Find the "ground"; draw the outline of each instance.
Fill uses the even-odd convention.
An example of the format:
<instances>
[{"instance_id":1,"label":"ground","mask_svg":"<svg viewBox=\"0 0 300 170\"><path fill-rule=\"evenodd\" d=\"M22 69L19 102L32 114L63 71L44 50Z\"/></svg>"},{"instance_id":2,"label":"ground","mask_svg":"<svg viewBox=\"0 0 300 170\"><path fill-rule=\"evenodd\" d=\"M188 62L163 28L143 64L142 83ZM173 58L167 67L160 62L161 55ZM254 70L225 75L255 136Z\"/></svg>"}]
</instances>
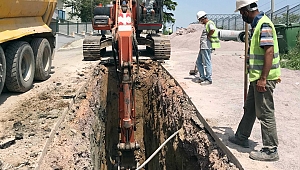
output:
<instances>
[{"instance_id":1,"label":"ground","mask_svg":"<svg viewBox=\"0 0 300 170\"><path fill-rule=\"evenodd\" d=\"M216 50L212 55L213 79L213 84L210 86L201 86L195 82L196 76L189 76L188 71L194 69L195 61L197 57L199 48L199 37L201 33L201 28L197 25L191 25L188 30L194 30L195 32L184 35L177 36L173 35L171 40L172 46L172 59L164 64L164 65L185 90L202 115L203 115L219 137L239 160L245 169L295 169L300 169L297 156L300 151L300 149L297 147L300 143L297 137L300 133L299 127L300 93L300 71L296 70L282 69L281 83L277 84L274 94L276 120L279 142L279 150L280 161L270 163L253 161L248 158L249 152L254 149L259 150L262 144L259 121L256 121L250 139L250 149L245 149L228 142L228 136L233 135L236 130L243 113L244 83L244 75L243 71L244 61L244 44L230 41L226 42L221 42L221 48Z\"/></svg>"},{"instance_id":2,"label":"ground","mask_svg":"<svg viewBox=\"0 0 300 170\"><path fill-rule=\"evenodd\" d=\"M194 24L192 31L182 35L171 35L172 51L171 59L163 65L171 74L189 96L194 104L219 137L237 158L245 169L286 169L293 170L300 169L297 156L300 150L297 146L300 144L296 137L300 135L299 125L300 79L300 71L282 69L282 83L278 84L274 94L277 126L279 141L279 149L280 161L270 163L253 161L248 158L248 153L253 149L259 149L261 145L260 122L256 121L251 137L250 149L245 149L229 143L227 139L229 135L233 135L242 116L243 96L244 89L243 78L244 44L236 42L221 42L222 48L218 49L212 54L213 70L213 84L208 86L202 86L195 82L196 77L187 74L194 66L199 48L199 36L201 32ZM80 95L86 82L90 79L93 69L99 62L82 61L82 50L81 45L82 41L78 41L64 49L60 49L56 54L53 63L51 78L43 82L35 82L33 89L23 94L3 93L0 98L0 169L8 169L29 167L34 168L38 163L43 164L43 157L52 158L53 165L55 165L55 159L67 158L74 156L67 152L68 148L61 147L60 152L56 152L46 155L47 149L55 146L62 146L66 145L76 149L78 163L87 157L84 146L80 147L65 136L53 141L53 136L57 135L57 125L61 123L70 122L68 125L71 130L66 132L71 136L79 133L77 125L87 123L73 118L81 114L73 115L65 110L71 108L76 110L75 96L79 98L88 98L91 94ZM68 165L68 161L51 167L51 169L63 169L63 165ZM80 140L87 140L86 134L82 132ZM85 109L91 109L88 102ZM78 167L86 167L79 163ZM101 140L96 136L96 140ZM63 132L64 128L59 130Z\"/></svg>"}]
</instances>

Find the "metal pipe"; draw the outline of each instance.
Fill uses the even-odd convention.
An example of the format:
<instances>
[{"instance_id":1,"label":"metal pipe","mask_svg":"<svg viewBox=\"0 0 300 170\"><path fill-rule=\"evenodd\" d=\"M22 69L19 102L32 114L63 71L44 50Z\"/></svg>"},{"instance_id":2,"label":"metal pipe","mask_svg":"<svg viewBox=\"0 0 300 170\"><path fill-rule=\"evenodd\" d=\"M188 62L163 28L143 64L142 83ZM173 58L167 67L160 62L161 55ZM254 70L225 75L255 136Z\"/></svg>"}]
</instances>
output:
<instances>
[{"instance_id":1,"label":"metal pipe","mask_svg":"<svg viewBox=\"0 0 300 170\"><path fill-rule=\"evenodd\" d=\"M166 143L178 134L181 129L182 131L182 128L177 131L166 140L153 154L141 165L135 170L140 170L142 168L150 161L151 161L154 156L161 150L164 145L166 145Z\"/></svg>"},{"instance_id":2,"label":"metal pipe","mask_svg":"<svg viewBox=\"0 0 300 170\"><path fill-rule=\"evenodd\" d=\"M248 70L247 66L249 65L247 63L248 59L248 51L249 43L248 45L249 35L249 27L248 23L245 23L245 53L244 68L244 102L245 102L247 97L248 81L248 73L247 69Z\"/></svg>"}]
</instances>

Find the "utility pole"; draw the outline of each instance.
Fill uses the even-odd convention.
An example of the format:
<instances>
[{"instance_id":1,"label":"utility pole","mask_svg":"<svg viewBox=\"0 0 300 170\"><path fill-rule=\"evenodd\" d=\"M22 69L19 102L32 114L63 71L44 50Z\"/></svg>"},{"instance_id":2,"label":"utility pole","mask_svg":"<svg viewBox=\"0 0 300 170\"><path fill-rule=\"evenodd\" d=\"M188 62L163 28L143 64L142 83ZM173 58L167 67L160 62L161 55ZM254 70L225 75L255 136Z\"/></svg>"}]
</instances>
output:
<instances>
[{"instance_id":1,"label":"utility pole","mask_svg":"<svg viewBox=\"0 0 300 170\"><path fill-rule=\"evenodd\" d=\"M271 18L272 22L274 18L273 12L274 14L275 3L274 5L274 0L271 0Z\"/></svg>"}]
</instances>

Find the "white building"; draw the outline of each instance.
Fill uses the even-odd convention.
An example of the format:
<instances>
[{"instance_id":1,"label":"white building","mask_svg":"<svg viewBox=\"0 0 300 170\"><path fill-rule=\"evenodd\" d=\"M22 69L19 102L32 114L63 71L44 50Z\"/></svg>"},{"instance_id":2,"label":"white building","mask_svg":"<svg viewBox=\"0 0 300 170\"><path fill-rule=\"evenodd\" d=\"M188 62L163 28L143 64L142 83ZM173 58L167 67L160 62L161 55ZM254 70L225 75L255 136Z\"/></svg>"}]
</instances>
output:
<instances>
[{"instance_id":1,"label":"white building","mask_svg":"<svg viewBox=\"0 0 300 170\"><path fill-rule=\"evenodd\" d=\"M57 0L57 7L56 14L60 20L67 20L72 22L76 22L81 20L77 18L70 19L69 12L73 11L72 10L72 8L70 7L65 7L64 2L63 4L63 0Z\"/></svg>"}]
</instances>

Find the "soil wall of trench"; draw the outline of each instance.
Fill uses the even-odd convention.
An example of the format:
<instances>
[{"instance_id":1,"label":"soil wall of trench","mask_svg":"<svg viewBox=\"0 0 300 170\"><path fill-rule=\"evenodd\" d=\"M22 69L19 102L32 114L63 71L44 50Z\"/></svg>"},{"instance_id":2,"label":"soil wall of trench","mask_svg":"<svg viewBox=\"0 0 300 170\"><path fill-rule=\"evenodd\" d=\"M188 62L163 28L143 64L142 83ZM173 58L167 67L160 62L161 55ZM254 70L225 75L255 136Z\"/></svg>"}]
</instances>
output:
<instances>
[{"instance_id":1,"label":"soil wall of trench","mask_svg":"<svg viewBox=\"0 0 300 170\"><path fill-rule=\"evenodd\" d=\"M158 63L147 61L141 63L136 88L136 127L135 138L142 148L135 152L136 158L141 164L171 135L181 128L183 129L176 137L169 141L157 155L146 165L144 169L151 170L193 170L206 169L225 170L238 169L228 158L205 129L203 125L196 116L197 110L190 102L180 87L176 82ZM118 155L117 147L119 135L118 130L118 96L117 79L114 67L105 67L102 65L98 65L93 72L87 86L79 92L70 110L60 125L52 142L44 157L39 164L42 169L84 169L111 170L116 162Z\"/></svg>"}]
</instances>

